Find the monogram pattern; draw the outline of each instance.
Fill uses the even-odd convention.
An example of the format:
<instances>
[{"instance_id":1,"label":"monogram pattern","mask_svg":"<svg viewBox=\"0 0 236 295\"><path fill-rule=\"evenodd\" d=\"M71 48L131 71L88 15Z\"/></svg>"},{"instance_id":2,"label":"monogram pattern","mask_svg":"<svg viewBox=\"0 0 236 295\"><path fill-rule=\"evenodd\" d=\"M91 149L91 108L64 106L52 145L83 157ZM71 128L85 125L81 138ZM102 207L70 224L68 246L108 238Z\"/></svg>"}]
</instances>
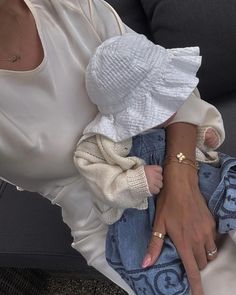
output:
<instances>
[{"instance_id":1,"label":"monogram pattern","mask_svg":"<svg viewBox=\"0 0 236 295\"><path fill-rule=\"evenodd\" d=\"M186 276L182 279L179 274L183 273L181 260L178 259L169 263L159 264L154 266L146 271L142 269L138 269L131 271L125 270L123 266L113 262L108 259L109 264L113 266L113 267L130 286L134 290L135 294L148 295L153 295L158 294L163 295L170 294L168 295L183 294L188 294L189 292L188 284ZM177 265L179 269L176 268Z\"/></svg>"},{"instance_id":2,"label":"monogram pattern","mask_svg":"<svg viewBox=\"0 0 236 295\"><path fill-rule=\"evenodd\" d=\"M168 238L165 239L162 251L155 265L146 269L141 268L142 260L146 252L151 235L155 209L155 203L156 199L153 197L149 199L148 210L127 209L120 220L109 227L107 236L106 251L107 261L122 277L138 295L185 295L189 294L189 285L184 267L172 241ZM219 233L225 233L236 228L236 159L220 153L220 164L218 168L204 163L200 163L199 178L199 186L203 196L204 196L210 209L216 220ZM165 133L163 129L158 129L156 132L137 136L133 138L133 146L130 154L143 158L147 164L157 164L162 165L164 159L165 145Z\"/></svg>"}]
</instances>

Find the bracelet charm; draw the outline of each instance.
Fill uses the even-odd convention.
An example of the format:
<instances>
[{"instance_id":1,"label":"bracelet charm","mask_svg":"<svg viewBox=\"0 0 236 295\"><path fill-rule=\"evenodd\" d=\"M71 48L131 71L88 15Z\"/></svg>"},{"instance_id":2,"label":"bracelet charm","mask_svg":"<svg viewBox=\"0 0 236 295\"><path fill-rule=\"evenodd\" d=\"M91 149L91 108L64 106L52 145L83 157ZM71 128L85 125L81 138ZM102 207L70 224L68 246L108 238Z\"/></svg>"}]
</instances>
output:
<instances>
[{"instance_id":1,"label":"bracelet charm","mask_svg":"<svg viewBox=\"0 0 236 295\"><path fill-rule=\"evenodd\" d=\"M187 158L186 157L182 152L181 152L177 154L176 157L179 161L180 163Z\"/></svg>"},{"instance_id":2,"label":"bracelet charm","mask_svg":"<svg viewBox=\"0 0 236 295\"><path fill-rule=\"evenodd\" d=\"M182 152L177 153L179 154L173 155L168 155L165 160L164 166L170 164L172 162L176 162L176 163L188 165L192 167L197 170L199 169L199 167L198 163L193 161L185 156Z\"/></svg>"}]
</instances>

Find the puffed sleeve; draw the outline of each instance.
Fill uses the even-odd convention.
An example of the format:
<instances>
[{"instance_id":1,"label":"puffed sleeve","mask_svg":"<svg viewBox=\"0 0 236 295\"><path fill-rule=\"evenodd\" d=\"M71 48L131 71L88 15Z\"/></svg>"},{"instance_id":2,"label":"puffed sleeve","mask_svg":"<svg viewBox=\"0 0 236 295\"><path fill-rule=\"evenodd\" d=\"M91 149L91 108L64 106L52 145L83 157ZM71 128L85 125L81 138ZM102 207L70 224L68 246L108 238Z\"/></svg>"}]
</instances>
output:
<instances>
[{"instance_id":1,"label":"puffed sleeve","mask_svg":"<svg viewBox=\"0 0 236 295\"><path fill-rule=\"evenodd\" d=\"M109 38L117 35L121 35L127 32L127 28L121 20L116 11L106 2L102 0L77 0L83 12L91 24L98 35L101 41L102 42Z\"/></svg>"},{"instance_id":2,"label":"puffed sleeve","mask_svg":"<svg viewBox=\"0 0 236 295\"><path fill-rule=\"evenodd\" d=\"M194 91L185 102L177 112L173 118L168 124L168 125L179 122L184 122L196 125L198 126L197 136L198 146L201 150L206 150L217 149L223 142L225 138L225 133L224 126L221 114L216 108L216 107L201 99L198 89L196 88ZM205 138L205 134L208 128L212 128L218 138L218 143L215 147L208 149L208 147L204 145Z\"/></svg>"}]
</instances>

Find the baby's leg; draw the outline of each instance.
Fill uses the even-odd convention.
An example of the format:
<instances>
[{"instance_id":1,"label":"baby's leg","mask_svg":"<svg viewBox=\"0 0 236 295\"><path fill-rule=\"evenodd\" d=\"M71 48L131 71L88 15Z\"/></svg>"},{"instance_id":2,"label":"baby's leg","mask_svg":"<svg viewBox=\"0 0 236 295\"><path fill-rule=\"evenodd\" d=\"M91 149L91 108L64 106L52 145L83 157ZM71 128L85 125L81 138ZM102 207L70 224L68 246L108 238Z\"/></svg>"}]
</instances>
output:
<instances>
[{"instance_id":1,"label":"baby's leg","mask_svg":"<svg viewBox=\"0 0 236 295\"><path fill-rule=\"evenodd\" d=\"M147 210L127 209L120 220L111 226L109 228L107 240L107 249L106 253L109 264L122 276L133 289L137 295L154 295L158 294L173 295L187 295L189 292L189 286L186 274L183 267L182 262L173 244L168 237L166 238L163 247L160 257L154 265L145 269L142 268L142 261L147 249L148 244L151 236L152 228L152 223L155 212L155 202L153 198L149 198L149 209Z\"/></svg>"},{"instance_id":2,"label":"baby's leg","mask_svg":"<svg viewBox=\"0 0 236 295\"><path fill-rule=\"evenodd\" d=\"M141 295L145 294L150 295L160 294L171 295L185 295L189 293L189 286L186 274L179 256L172 242L166 237L161 254L156 263L151 267L144 269L142 267L142 261L145 255L152 233L152 228L155 212L155 197L149 197L148 210L127 209L120 220L109 227L107 242L107 249L106 253L108 261L113 268L117 270L133 289L137 295ZM143 158L148 165L163 165L165 149L165 130L157 130L155 132L135 137L133 141L133 146L130 155Z\"/></svg>"},{"instance_id":3,"label":"baby's leg","mask_svg":"<svg viewBox=\"0 0 236 295\"><path fill-rule=\"evenodd\" d=\"M72 243L72 247L82 254L88 264L92 266L112 281L125 290L128 294L133 295L134 293L117 272L112 269L108 264L105 257L105 242L107 231L107 226L100 221L94 211L92 203L90 198L91 194L88 190L87 186L83 179L80 179L63 188L57 195L53 202L59 205L62 209L62 214L64 222L70 227L74 242Z\"/></svg>"}]
</instances>

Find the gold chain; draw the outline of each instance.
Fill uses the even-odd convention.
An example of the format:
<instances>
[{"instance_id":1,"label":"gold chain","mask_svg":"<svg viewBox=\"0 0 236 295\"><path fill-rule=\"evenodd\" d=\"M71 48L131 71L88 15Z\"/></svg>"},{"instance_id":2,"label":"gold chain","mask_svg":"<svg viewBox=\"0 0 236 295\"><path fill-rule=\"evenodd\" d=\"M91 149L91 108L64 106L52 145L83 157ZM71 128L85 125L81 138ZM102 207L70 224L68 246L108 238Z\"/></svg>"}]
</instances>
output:
<instances>
[{"instance_id":1,"label":"gold chain","mask_svg":"<svg viewBox=\"0 0 236 295\"><path fill-rule=\"evenodd\" d=\"M171 163L172 162L176 162L176 163L188 165L192 167L197 170L199 169L199 167L198 163L193 161L185 156L181 151L180 153L179 153L175 155L168 155L165 160L164 165L165 166Z\"/></svg>"}]
</instances>

